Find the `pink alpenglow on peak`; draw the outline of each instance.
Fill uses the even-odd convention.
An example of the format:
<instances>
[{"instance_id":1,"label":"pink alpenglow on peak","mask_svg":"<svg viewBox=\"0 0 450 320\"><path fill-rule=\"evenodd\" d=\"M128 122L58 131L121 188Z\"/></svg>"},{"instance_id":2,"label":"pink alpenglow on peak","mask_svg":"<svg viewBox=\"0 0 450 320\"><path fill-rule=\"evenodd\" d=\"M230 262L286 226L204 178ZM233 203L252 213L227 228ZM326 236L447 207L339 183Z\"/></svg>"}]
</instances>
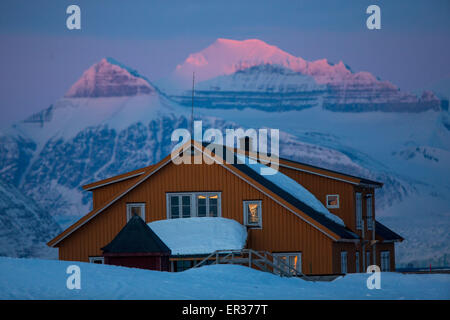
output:
<instances>
[{"instance_id":1,"label":"pink alpenglow on peak","mask_svg":"<svg viewBox=\"0 0 450 320\"><path fill-rule=\"evenodd\" d=\"M73 85L65 95L65 97L72 98L82 98L89 97L93 98L100 97L108 97L131 96L146 94L153 94L155 90L145 77L140 75L134 70L125 66L111 58L105 58L84 72L80 79Z\"/></svg>"},{"instance_id":2,"label":"pink alpenglow on peak","mask_svg":"<svg viewBox=\"0 0 450 320\"><path fill-rule=\"evenodd\" d=\"M203 50L199 52L192 54L181 64L176 67L175 73L175 77L182 81L185 81L192 78L192 72L195 71L197 81L203 81L223 75L228 75L240 70L246 69L258 65L267 64L280 65L305 75L312 76L318 84L334 84L351 83L361 85L375 82L379 82L373 75L367 72L354 73L341 61L336 64L331 64L326 59L322 59L310 62L300 57L296 57L274 46L257 39L240 40L223 39L219 38L212 44ZM384 85L394 86L386 81Z\"/></svg>"}]
</instances>

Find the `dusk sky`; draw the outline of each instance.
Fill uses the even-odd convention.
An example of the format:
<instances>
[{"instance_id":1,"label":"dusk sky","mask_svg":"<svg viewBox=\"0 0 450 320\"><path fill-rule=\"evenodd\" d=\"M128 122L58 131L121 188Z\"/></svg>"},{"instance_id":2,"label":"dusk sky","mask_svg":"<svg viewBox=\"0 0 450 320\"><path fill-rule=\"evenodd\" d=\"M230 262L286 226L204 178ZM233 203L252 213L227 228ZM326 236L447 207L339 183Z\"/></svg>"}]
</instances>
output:
<instances>
[{"instance_id":1,"label":"dusk sky","mask_svg":"<svg viewBox=\"0 0 450 320\"><path fill-rule=\"evenodd\" d=\"M0 126L8 125L48 106L63 95L85 70L104 57L112 57L133 68L154 81L169 75L189 54L203 49L219 38L241 39L258 38L291 54L309 60L326 58L333 62L343 61L355 71L368 71L384 80L389 80L403 90L415 92L450 78L450 1L368 1L364 0L348 1L160 1L46 1L42 0L32 1L2 0L0 4L0 39L1 43L0 76L1 117ZM382 29L371 31L366 28L366 9L371 3L381 6ZM66 9L72 3L81 7L81 30L67 30L66 25Z\"/></svg>"}]
</instances>

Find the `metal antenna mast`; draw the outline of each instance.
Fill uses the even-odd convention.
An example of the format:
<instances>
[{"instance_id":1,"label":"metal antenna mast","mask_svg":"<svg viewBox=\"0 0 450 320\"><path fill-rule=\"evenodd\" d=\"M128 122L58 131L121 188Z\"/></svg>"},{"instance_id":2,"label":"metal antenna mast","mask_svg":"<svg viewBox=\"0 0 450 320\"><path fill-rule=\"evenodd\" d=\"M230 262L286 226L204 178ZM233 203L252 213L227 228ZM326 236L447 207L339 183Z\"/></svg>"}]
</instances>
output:
<instances>
[{"instance_id":1,"label":"metal antenna mast","mask_svg":"<svg viewBox=\"0 0 450 320\"><path fill-rule=\"evenodd\" d=\"M192 101L191 118L191 139L193 138L194 132L194 88L195 76L195 72L193 72L192 87Z\"/></svg>"}]
</instances>

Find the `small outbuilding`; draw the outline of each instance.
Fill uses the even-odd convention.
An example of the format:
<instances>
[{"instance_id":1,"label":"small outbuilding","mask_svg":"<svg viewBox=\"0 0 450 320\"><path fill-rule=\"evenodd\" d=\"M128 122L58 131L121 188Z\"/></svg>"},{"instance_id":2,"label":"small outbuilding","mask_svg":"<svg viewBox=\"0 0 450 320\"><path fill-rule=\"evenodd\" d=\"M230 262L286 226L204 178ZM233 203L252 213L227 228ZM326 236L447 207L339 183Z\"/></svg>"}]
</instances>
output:
<instances>
[{"instance_id":1,"label":"small outbuilding","mask_svg":"<svg viewBox=\"0 0 450 320\"><path fill-rule=\"evenodd\" d=\"M169 271L169 258L171 254L171 250L166 245L150 227L144 222L140 216L134 215L109 244L102 248L104 260L105 264L161 271Z\"/></svg>"}]
</instances>

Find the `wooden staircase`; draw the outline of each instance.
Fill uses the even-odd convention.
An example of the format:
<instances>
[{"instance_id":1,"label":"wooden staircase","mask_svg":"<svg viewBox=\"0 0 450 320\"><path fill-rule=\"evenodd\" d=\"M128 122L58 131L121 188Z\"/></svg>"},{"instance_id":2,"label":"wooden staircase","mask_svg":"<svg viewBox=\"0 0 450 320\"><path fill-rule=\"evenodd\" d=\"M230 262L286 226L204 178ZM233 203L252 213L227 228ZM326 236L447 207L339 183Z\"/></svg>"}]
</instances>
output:
<instances>
[{"instance_id":1,"label":"wooden staircase","mask_svg":"<svg viewBox=\"0 0 450 320\"><path fill-rule=\"evenodd\" d=\"M201 267L201 266L209 264L237 264L255 268L259 270L279 275L283 277L299 277L304 280L313 281L313 280L287 264L283 261L279 260L276 263L276 258L270 253L266 251L257 251L250 249L244 249L240 250L218 250L212 253L196 264L193 268Z\"/></svg>"}]
</instances>

